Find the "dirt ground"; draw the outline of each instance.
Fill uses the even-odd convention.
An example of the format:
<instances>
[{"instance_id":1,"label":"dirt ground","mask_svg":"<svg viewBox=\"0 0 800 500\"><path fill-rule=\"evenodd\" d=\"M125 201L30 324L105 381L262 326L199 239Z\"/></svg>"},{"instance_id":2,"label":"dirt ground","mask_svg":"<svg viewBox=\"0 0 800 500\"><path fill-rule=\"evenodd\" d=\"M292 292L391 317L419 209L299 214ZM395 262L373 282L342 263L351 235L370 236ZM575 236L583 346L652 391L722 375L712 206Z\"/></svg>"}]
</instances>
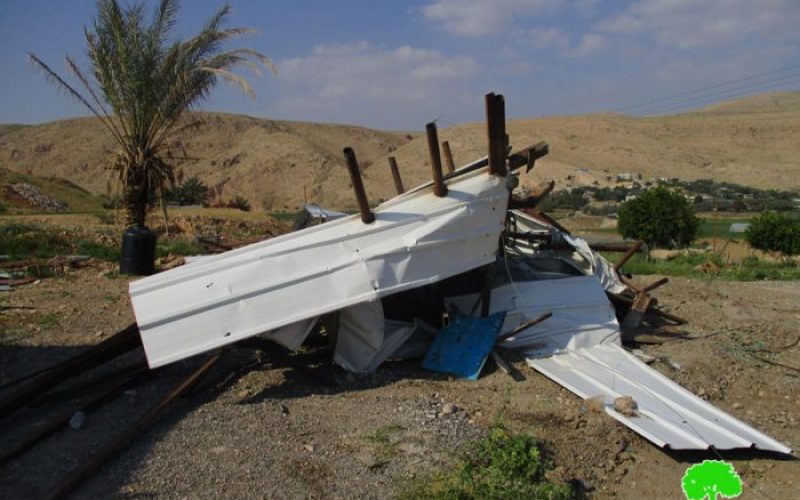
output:
<instances>
[{"instance_id":1,"label":"dirt ground","mask_svg":"<svg viewBox=\"0 0 800 500\"><path fill-rule=\"evenodd\" d=\"M578 483L589 498L681 498L680 481L686 467L705 458L718 458L717 453L681 454L662 451L604 414L590 412L580 399L517 360L515 365L525 378L518 382L491 366L477 382L458 380L422 370L416 361L386 363L372 376L357 378L334 366L325 338L317 338L297 353L289 353L263 341L230 348L201 383L72 494L76 498L390 498L406 485L454 461L458 451L498 421L515 432L528 432L540 439L555 467L551 478ZM695 393L795 449L800 446L800 373L755 358L800 368L800 282L759 282L741 283L674 278L655 294L673 313L691 319L690 324L663 336L640 336L640 349L658 358L653 366ZM110 263L95 263L89 267L0 294L0 385L70 356L134 321L126 292L128 279L116 276ZM136 378L115 396L88 411L88 420L78 430L66 427L18 457L0 465L0 498L32 498L40 496L148 409L206 357L200 356ZM744 498L795 498L800 480L800 464L794 460L757 452L719 453L732 461L746 484ZM80 378L31 407L0 421L0 450L5 449L46 415L66 408L101 376ZM104 370L108 372L141 358L136 351Z\"/></svg>"}]
</instances>

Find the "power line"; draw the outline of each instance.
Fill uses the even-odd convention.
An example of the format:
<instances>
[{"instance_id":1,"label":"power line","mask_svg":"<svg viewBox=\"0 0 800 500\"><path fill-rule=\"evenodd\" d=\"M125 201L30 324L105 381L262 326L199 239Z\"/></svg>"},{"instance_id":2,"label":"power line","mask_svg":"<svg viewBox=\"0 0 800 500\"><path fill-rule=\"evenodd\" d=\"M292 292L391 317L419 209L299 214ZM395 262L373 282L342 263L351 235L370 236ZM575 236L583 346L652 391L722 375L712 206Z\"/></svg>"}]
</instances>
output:
<instances>
[{"instance_id":1,"label":"power line","mask_svg":"<svg viewBox=\"0 0 800 500\"><path fill-rule=\"evenodd\" d=\"M678 109L716 100L740 96L758 90L765 90L792 84L799 81L800 73L796 73L780 78L757 83L741 87L694 98L675 103L663 104L652 109L639 112L640 114L647 115L657 114L672 109Z\"/></svg>"},{"instance_id":2,"label":"power line","mask_svg":"<svg viewBox=\"0 0 800 500\"><path fill-rule=\"evenodd\" d=\"M697 93L751 80L765 76L784 72L800 68L800 65L794 65L770 71L723 82L708 86L683 92L665 97L653 99L640 103L627 106L613 110L613 112L620 112L645 106L651 104L662 102Z\"/></svg>"}]
</instances>

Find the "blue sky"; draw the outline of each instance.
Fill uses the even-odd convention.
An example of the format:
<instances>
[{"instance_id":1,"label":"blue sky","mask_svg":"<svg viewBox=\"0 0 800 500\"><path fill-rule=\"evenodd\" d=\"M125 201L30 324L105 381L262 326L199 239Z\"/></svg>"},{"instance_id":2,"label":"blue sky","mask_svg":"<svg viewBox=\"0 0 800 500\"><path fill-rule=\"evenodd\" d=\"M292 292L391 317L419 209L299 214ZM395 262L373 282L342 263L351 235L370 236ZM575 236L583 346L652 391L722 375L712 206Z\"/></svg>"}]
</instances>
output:
<instances>
[{"instance_id":1,"label":"blue sky","mask_svg":"<svg viewBox=\"0 0 800 500\"><path fill-rule=\"evenodd\" d=\"M368 0L329 1L234 0L229 25L253 27L257 32L231 45L252 47L268 55L275 62L279 74L249 78L258 97L253 101L231 86L222 83L202 109L272 118L347 123L387 129L419 129L434 118L443 126L482 119L484 94L493 91L506 95L507 114L513 118L619 110L642 114L668 112L746 93L800 88L800 0L638 0L634 1L566 0L421 0L409 2ZM0 123L35 123L86 114L82 108L49 84L25 59L30 50L59 70L66 53L83 62L83 26L92 23L95 5L91 0L0 0ZM223 3L217 0L183 0L177 35L190 35ZM714 88L635 108L631 106L709 86Z\"/></svg>"}]
</instances>

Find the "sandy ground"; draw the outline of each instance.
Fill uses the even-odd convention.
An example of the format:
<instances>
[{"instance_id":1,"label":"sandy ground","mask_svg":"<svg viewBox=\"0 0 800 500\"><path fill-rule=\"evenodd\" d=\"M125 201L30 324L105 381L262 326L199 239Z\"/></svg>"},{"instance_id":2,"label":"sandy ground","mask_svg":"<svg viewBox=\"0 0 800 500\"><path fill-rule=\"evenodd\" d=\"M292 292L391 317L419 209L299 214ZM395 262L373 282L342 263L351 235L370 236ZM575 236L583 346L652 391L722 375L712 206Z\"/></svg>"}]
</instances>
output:
<instances>
[{"instance_id":1,"label":"sandy ground","mask_svg":"<svg viewBox=\"0 0 800 500\"><path fill-rule=\"evenodd\" d=\"M525 379L518 382L492 367L475 383L423 371L415 361L387 363L372 376L357 379L333 365L324 337L295 354L261 342L230 349L202 383L73 494L76 498L390 498L405 484L453 461L460 449L498 421L515 432L528 432L540 438L555 466L550 476L561 481L580 481L590 498L680 498L680 478L688 466L704 458L717 458L717 454L675 454L660 450L609 417L589 411L579 398L517 361ZM790 347L800 335L800 283L736 283L675 278L658 292L659 300L692 323L661 337L641 337L643 351L663 359L653 366L714 404L797 449L800 444L800 383L798 372L758 361L751 353L789 366L800 366L800 346ZM99 264L50 279L1 294L0 384L72 355L133 321L126 291L128 279L115 276L109 264ZM201 356L137 378L120 393L88 413L87 423L78 430L65 428L0 468L0 498L32 498L47 490L149 408L182 377L204 360ZM746 483L746 498L792 498L798 489L800 463L763 453L722 453L732 461ZM43 401L0 422L0 450L7 446L54 409L63 409L89 386L92 378L79 379ZM458 409L451 414L441 411L448 402ZM134 353L117 364L133 361L140 354Z\"/></svg>"}]
</instances>

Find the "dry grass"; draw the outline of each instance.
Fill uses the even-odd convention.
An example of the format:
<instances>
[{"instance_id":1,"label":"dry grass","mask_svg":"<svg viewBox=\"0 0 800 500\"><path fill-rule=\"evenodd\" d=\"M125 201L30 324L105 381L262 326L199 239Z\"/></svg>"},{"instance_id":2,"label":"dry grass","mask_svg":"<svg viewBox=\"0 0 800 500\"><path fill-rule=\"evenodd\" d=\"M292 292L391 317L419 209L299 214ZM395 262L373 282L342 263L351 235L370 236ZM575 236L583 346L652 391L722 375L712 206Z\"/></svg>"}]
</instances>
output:
<instances>
[{"instance_id":1,"label":"dry grass","mask_svg":"<svg viewBox=\"0 0 800 500\"><path fill-rule=\"evenodd\" d=\"M640 172L645 177L713 178L747 185L788 189L800 187L800 150L796 147L800 117L800 92L786 92L743 99L684 114L652 118L637 118L607 114L511 120L507 126L513 146L523 147L541 140L549 142L551 152L524 181L532 184L554 178L559 188L573 184L606 183L607 176L625 172ZM353 146L363 169L369 198L373 204L395 195L386 159L390 155L396 156L407 187L430 179L426 141L418 134L380 131L345 125L276 121L209 112L202 127L185 133L172 143L175 164L188 177L195 174L211 186L221 186L221 198L228 199L240 195L248 199L255 210L284 211L299 207L305 199L336 208L347 208L355 205L343 164L342 147ZM41 176L64 176L94 193L105 193L108 186L103 172L114 146L93 119L76 119L28 127L0 126L0 167ZM449 141L457 164L462 164L486 154L484 124L471 123L440 130L440 139Z\"/></svg>"}]
</instances>

